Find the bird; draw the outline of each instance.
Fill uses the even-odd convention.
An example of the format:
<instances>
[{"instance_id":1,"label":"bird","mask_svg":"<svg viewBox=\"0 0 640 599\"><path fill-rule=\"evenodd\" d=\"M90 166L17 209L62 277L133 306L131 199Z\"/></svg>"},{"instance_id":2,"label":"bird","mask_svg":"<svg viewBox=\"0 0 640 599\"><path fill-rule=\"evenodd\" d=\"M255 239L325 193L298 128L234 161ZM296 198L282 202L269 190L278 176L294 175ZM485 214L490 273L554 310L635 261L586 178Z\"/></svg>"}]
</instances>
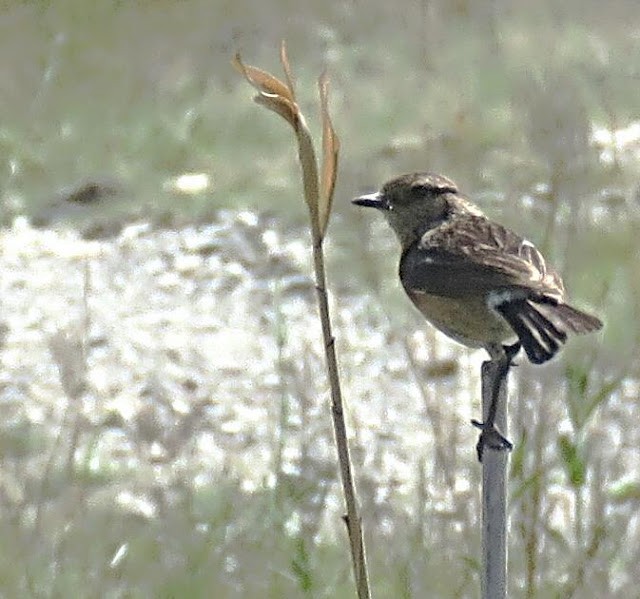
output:
<instances>
[{"instance_id":1,"label":"bird","mask_svg":"<svg viewBox=\"0 0 640 599\"><path fill-rule=\"evenodd\" d=\"M521 346L532 364L543 364L555 356L571 334L584 334L602 329L602 322L599 318L569 305L566 301L564 285L560 276L545 260L534 244L505 227L491 220L461 192L452 180L442 175L424 172L401 175L385 183L379 191L355 198L353 204L379 209L400 241L399 277L405 292L427 321L452 339L468 347L486 349L491 359L501 363L500 376L505 376ZM480 445L511 449L511 443L499 433L494 423L499 385L494 386L487 422L472 421L483 430L477 451L482 461Z\"/></svg>"}]
</instances>

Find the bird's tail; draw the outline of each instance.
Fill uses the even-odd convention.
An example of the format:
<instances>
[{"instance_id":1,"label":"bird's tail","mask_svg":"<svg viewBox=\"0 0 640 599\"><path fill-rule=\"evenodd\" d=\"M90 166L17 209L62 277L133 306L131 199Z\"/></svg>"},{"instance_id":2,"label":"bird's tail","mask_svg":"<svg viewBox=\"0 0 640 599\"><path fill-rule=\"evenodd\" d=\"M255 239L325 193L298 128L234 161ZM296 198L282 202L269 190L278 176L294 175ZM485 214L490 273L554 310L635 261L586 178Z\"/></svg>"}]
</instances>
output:
<instances>
[{"instance_id":1,"label":"bird's tail","mask_svg":"<svg viewBox=\"0 0 640 599\"><path fill-rule=\"evenodd\" d=\"M548 298L525 298L520 300L508 301L498 305L496 309L507 321L519 338L530 361L536 364L540 364L550 359L555 355L567 338L567 333L582 334L598 330L602 327L602 322L597 318L568 305L556 302Z\"/></svg>"}]
</instances>

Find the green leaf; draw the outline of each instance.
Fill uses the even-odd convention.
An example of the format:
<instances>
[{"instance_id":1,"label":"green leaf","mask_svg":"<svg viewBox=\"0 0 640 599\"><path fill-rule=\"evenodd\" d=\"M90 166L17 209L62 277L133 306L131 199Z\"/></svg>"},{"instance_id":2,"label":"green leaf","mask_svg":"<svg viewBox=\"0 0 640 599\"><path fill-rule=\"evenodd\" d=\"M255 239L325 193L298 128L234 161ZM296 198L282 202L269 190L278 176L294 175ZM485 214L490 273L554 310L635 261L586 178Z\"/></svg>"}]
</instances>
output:
<instances>
[{"instance_id":1,"label":"green leaf","mask_svg":"<svg viewBox=\"0 0 640 599\"><path fill-rule=\"evenodd\" d=\"M577 445L566 435L559 436L559 445L561 457L570 483L573 487L579 487L583 486L586 480L586 465L580 454Z\"/></svg>"},{"instance_id":2,"label":"green leaf","mask_svg":"<svg viewBox=\"0 0 640 599\"><path fill-rule=\"evenodd\" d=\"M308 592L313 588L313 580L309 555L304 541L301 537L295 540L295 556L291 563L292 570L300 586L301 590Z\"/></svg>"},{"instance_id":3,"label":"green leaf","mask_svg":"<svg viewBox=\"0 0 640 599\"><path fill-rule=\"evenodd\" d=\"M627 480L613 484L608 490L608 494L612 502L621 503L629 501L636 502L640 501L640 481L638 480L633 481Z\"/></svg>"},{"instance_id":4,"label":"green leaf","mask_svg":"<svg viewBox=\"0 0 640 599\"><path fill-rule=\"evenodd\" d=\"M510 461L511 467L511 479L521 479L524 474L524 459L527 453L526 446L527 448L527 435L526 430L524 430L520 441L512 452Z\"/></svg>"}]
</instances>

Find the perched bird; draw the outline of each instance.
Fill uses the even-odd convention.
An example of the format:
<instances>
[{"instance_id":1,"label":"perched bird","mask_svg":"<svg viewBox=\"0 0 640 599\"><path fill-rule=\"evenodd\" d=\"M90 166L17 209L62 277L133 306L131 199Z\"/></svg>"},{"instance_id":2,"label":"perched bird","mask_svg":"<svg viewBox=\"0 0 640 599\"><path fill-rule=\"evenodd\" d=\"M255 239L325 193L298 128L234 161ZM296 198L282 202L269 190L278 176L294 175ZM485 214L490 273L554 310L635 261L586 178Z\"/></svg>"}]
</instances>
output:
<instances>
[{"instance_id":1,"label":"perched bird","mask_svg":"<svg viewBox=\"0 0 640 599\"><path fill-rule=\"evenodd\" d=\"M581 334L598 330L603 326L599 319L565 303L565 290L560 276L546 264L544 258L532 243L489 219L459 191L455 183L444 176L427 173L405 174L388 182L378 192L356 198L353 204L380 209L400 241L401 253L399 272L401 282L410 299L429 322L450 337L466 346L486 348L492 359L503 359L506 365L505 376L512 358L522 345L531 363L540 364L552 358L559 350L570 333ZM475 423L488 432L494 433L495 404L486 423ZM510 447L508 441L499 435L503 446Z\"/></svg>"}]
</instances>

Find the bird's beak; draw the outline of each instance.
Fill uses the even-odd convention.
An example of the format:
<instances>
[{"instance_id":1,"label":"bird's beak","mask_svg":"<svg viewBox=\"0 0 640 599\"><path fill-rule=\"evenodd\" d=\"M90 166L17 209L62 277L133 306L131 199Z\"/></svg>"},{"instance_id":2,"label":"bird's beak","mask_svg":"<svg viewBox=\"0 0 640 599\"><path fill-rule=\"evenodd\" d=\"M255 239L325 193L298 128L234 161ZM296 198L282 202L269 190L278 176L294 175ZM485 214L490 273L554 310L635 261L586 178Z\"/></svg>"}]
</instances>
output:
<instances>
[{"instance_id":1,"label":"bird's beak","mask_svg":"<svg viewBox=\"0 0 640 599\"><path fill-rule=\"evenodd\" d=\"M389 206L388 202L380 192L374 192L376 193L367 194L354 199L352 203L359 206L372 207L381 210L388 210Z\"/></svg>"}]
</instances>

